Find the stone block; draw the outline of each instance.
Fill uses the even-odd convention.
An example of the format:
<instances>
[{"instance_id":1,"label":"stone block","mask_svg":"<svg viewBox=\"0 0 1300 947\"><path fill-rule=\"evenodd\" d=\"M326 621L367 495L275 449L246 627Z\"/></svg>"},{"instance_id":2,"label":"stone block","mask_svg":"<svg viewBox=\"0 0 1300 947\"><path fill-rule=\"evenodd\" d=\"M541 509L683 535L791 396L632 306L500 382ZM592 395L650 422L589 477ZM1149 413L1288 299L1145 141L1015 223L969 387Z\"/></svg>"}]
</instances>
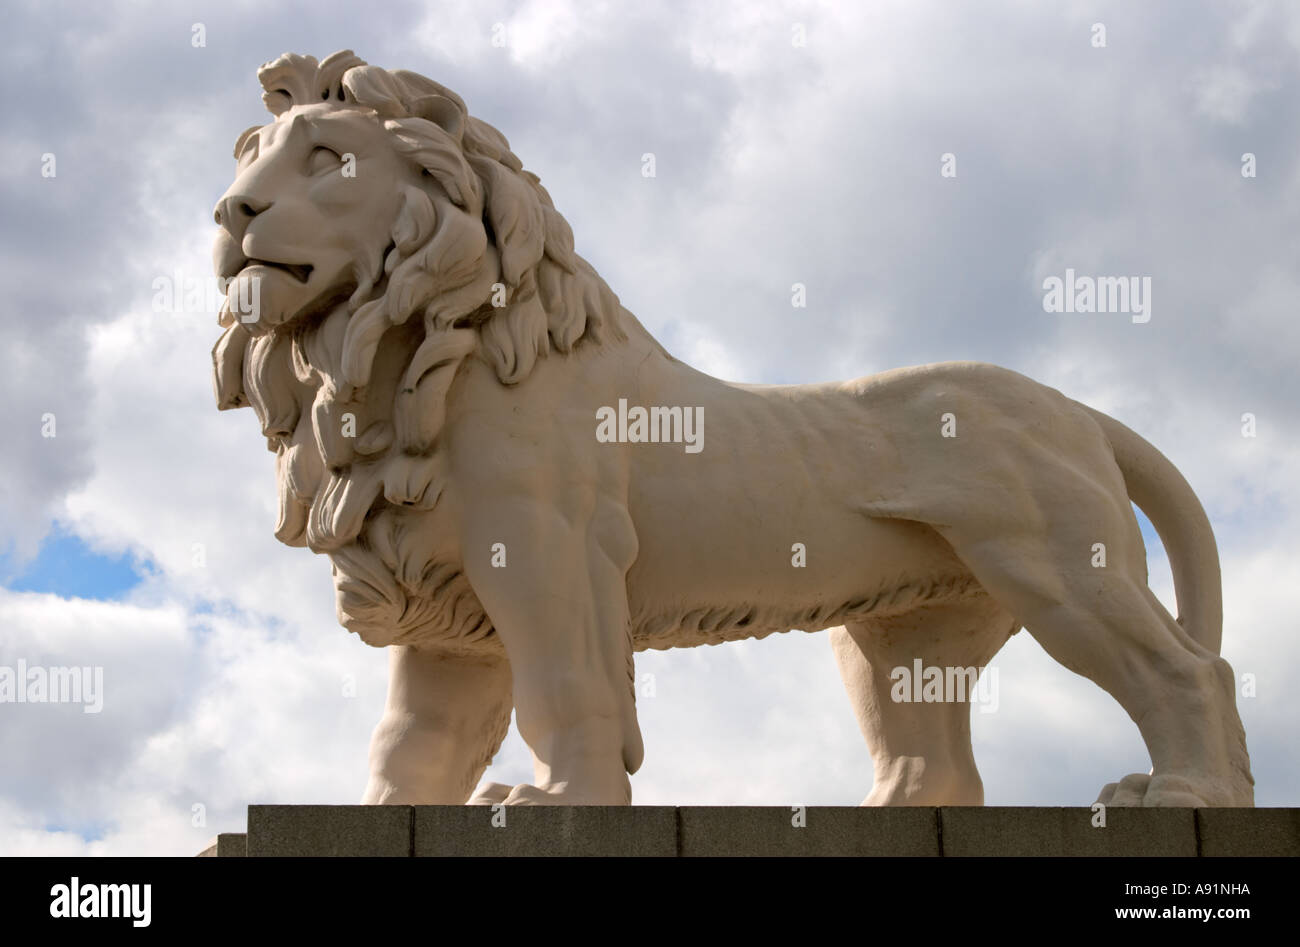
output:
<instances>
[{"instance_id":1,"label":"stone block","mask_svg":"<svg viewBox=\"0 0 1300 947\"><path fill-rule=\"evenodd\" d=\"M199 853L199 857L247 857L247 837L245 833L221 833L214 837L205 849Z\"/></svg>"},{"instance_id":2,"label":"stone block","mask_svg":"<svg viewBox=\"0 0 1300 947\"><path fill-rule=\"evenodd\" d=\"M249 807L247 843L248 857L387 856L410 856L412 807L404 806L372 806L254 805Z\"/></svg>"},{"instance_id":3,"label":"stone block","mask_svg":"<svg viewBox=\"0 0 1300 947\"><path fill-rule=\"evenodd\" d=\"M940 812L944 856L1086 856L1195 857L1197 853L1194 809L1109 807L1105 811L1106 827L1094 827L1091 807L943 807Z\"/></svg>"},{"instance_id":4,"label":"stone block","mask_svg":"<svg viewBox=\"0 0 1300 947\"><path fill-rule=\"evenodd\" d=\"M1202 808L1197 811L1201 855L1209 857L1234 856L1255 856L1300 857L1300 808Z\"/></svg>"},{"instance_id":5,"label":"stone block","mask_svg":"<svg viewBox=\"0 0 1300 947\"><path fill-rule=\"evenodd\" d=\"M673 807L634 806L505 807L496 811L486 806L418 806L414 808L414 854L418 856L633 856L674 857L677 849L676 813Z\"/></svg>"},{"instance_id":6,"label":"stone block","mask_svg":"<svg viewBox=\"0 0 1300 947\"><path fill-rule=\"evenodd\" d=\"M937 811L929 807L885 808L840 807L805 807L800 827L792 807L733 807L684 807L680 809L680 851L683 856L755 857L776 856L935 856L939 855Z\"/></svg>"}]
</instances>

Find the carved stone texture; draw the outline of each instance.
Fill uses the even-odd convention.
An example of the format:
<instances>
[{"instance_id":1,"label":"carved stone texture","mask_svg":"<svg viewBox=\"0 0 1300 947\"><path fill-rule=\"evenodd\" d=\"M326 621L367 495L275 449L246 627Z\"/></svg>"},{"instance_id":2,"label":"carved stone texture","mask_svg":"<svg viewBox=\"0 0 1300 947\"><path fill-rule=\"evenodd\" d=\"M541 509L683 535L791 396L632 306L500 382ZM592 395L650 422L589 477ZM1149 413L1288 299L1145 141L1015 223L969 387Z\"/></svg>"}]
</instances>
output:
<instances>
[{"instance_id":1,"label":"carved stone texture","mask_svg":"<svg viewBox=\"0 0 1300 947\"><path fill-rule=\"evenodd\" d=\"M216 272L230 283L213 360L218 407L252 406L278 464L279 538L332 559L340 622L370 644L391 649L390 699L373 738L367 803L626 804L643 751L635 704L634 652L826 629L876 767L867 805L982 805L983 791L970 746L970 704L991 657L1022 625L1059 662L1103 686L1138 723L1153 766L1102 790L1108 806L1252 806L1253 784L1231 669L1219 656L1222 615L1219 563L1209 520L1185 479L1155 448L1119 422L1012 371L971 361L904 368L841 383L758 387L715 380L672 358L575 251L571 229L498 131L470 115L457 94L424 76L374 67L343 51L321 61L288 53L258 70L273 120L238 137L236 180L217 204ZM536 761L533 784L474 787L504 738L512 711ZM1145 548L1130 500L1151 517L1169 554L1181 617L1176 622L1147 588Z\"/></svg>"}]
</instances>

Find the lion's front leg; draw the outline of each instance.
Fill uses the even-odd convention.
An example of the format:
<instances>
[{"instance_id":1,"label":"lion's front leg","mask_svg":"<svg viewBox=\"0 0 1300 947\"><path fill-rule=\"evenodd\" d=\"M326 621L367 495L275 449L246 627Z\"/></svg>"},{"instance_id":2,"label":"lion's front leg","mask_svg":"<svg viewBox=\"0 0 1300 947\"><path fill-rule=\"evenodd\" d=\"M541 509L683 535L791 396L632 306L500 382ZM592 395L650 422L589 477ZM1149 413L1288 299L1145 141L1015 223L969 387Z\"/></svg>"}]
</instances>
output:
<instances>
[{"instance_id":1,"label":"lion's front leg","mask_svg":"<svg viewBox=\"0 0 1300 947\"><path fill-rule=\"evenodd\" d=\"M516 723L534 758L535 784L515 786L499 800L511 804L625 805L632 801L628 774L640 767L642 746L634 702L625 559L636 550L627 513L615 504L576 525L539 502L496 505L467 531L467 548L483 554L466 556L466 572L504 645L512 668ZM491 565L489 552L498 543L506 550L505 567ZM499 801L485 796L475 801Z\"/></svg>"},{"instance_id":2,"label":"lion's front leg","mask_svg":"<svg viewBox=\"0 0 1300 947\"><path fill-rule=\"evenodd\" d=\"M507 734L512 706L509 663L502 657L477 658L448 655L395 645L390 650L390 683L385 713L374 731L370 751L370 777L362 804L464 804Z\"/></svg>"}]
</instances>

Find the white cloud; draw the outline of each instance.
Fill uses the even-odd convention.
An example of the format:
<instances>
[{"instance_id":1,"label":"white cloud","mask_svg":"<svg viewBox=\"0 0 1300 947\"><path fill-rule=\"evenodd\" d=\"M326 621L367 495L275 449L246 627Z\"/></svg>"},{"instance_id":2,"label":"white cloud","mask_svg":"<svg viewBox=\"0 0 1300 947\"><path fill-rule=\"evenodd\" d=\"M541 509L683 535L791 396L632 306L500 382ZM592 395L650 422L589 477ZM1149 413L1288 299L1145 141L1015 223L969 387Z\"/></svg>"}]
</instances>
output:
<instances>
[{"instance_id":1,"label":"white cloud","mask_svg":"<svg viewBox=\"0 0 1300 947\"><path fill-rule=\"evenodd\" d=\"M1198 110L1212 119L1229 124L1241 125L1246 117L1246 111L1252 100L1261 90L1248 73L1242 69L1226 66L1216 66L1205 71L1193 80Z\"/></svg>"}]
</instances>

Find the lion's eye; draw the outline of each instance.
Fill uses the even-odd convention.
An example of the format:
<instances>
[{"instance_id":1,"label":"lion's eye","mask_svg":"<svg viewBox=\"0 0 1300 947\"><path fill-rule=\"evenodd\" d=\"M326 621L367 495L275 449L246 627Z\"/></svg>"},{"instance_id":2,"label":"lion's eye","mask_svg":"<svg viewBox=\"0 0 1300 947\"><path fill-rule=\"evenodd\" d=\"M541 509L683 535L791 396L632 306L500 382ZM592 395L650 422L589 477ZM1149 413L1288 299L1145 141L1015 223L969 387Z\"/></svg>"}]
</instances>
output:
<instances>
[{"instance_id":1,"label":"lion's eye","mask_svg":"<svg viewBox=\"0 0 1300 947\"><path fill-rule=\"evenodd\" d=\"M308 173L315 174L336 170L341 166L341 156L331 149L323 146L318 146L313 149L308 158Z\"/></svg>"}]
</instances>

